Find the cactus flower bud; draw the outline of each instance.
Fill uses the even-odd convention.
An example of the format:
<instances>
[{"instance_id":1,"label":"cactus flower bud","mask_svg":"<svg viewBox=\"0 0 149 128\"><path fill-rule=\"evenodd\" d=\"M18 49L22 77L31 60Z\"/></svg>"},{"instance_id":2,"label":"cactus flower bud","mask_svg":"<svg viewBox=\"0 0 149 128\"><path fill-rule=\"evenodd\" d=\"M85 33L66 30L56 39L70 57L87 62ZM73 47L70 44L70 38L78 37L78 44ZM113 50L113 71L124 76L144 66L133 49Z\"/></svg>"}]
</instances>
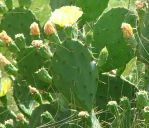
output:
<instances>
[{"instance_id":1,"label":"cactus flower bud","mask_svg":"<svg viewBox=\"0 0 149 128\"><path fill-rule=\"evenodd\" d=\"M0 53L0 67L6 67L4 66L8 65L12 63L4 56Z\"/></svg>"},{"instance_id":2,"label":"cactus flower bud","mask_svg":"<svg viewBox=\"0 0 149 128\"><path fill-rule=\"evenodd\" d=\"M12 43L12 40L10 36L9 37L5 31L2 31L0 34L0 38L4 43L9 44L11 41Z\"/></svg>"},{"instance_id":3,"label":"cactus flower bud","mask_svg":"<svg viewBox=\"0 0 149 128\"><path fill-rule=\"evenodd\" d=\"M89 117L89 113L86 111L80 111L78 114L79 117L85 117L85 118Z\"/></svg>"},{"instance_id":4,"label":"cactus flower bud","mask_svg":"<svg viewBox=\"0 0 149 128\"><path fill-rule=\"evenodd\" d=\"M131 110L131 105L129 99L126 97L122 97L120 100L120 104L123 109L127 110Z\"/></svg>"},{"instance_id":5,"label":"cactus flower bud","mask_svg":"<svg viewBox=\"0 0 149 128\"><path fill-rule=\"evenodd\" d=\"M6 69L4 70L8 72L6 73L12 74L16 74L18 70L14 65L12 65L10 61L4 56L0 53L0 67L4 67Z\"/></svg>"},{"instance_id":6,"label":"cactus flower bud","mask_svg":"<svg viewBox=\"0 0 149 128\"><path fill-rule=\"evenodd\" d=\"M149 126L149 106L145 106L143 110L143 116L147 125L148 128Z\"/></svg>"},{"instance_id":7,"label":"cactus flower bud","mask_svg":"<svg viewBox=\"0 0 149 128\"><path fill-rule=\"evenodd\" d=\"M138 10L142 9L146 7L146 3L143 1L138 0L138 2L137 0L135 4L136 6L137 11Z\"/></svg>"},{"instance_id":8,"label":"cactus flower bud","mask_svg":"<svg viewBox=\"0 0 149 128\"><path fill-rule=\"evenodd\" d=\"M33 40L32 43L33 46L37 48L41 48L39 47L43 46L43 41L41 40Z\"/></svg>"},{"instance_id":9,"label":"cactus flower bud","mask_svg":"<svg viewBox=\"0 0 149 128\"><path fill-rule=\"evenodd\" d=\"M126 23L122 23L121 27L123 34L124 38L128 39L132 37L133 37L133 29L130 24Z\"/></svg>"},{"instance_id":10,"label":"cactus flower bud","mask_svg":"<svg viewBox=\"0 0 149 128\"><path fill-rule=\"evenodd\" d=\"M118 115L119 111L118 113L118 105L116 101L109 101L107 105L109 111L115 115Z\"/></svg>"},{"instance_id":11,"label":"cactus flower bud","mask_svg":"<svg viewBox=\"0 0 149 128\"><path fill-rule=\"evenodd\" d=\"M39 26L36 22L33 22L30 26L30 34L34 36L39 36L40 35L40 31Z\"/></svg>"},{"instance_id":12,"label":"cactus flower bud","mask_svg":"<svg viewBox=\"0 0 149 128\"><path fill-rule=\"evenodd\" d=\"M44 31L46 35L50 35L56 32L56 29L55 29L53 24L49 21L47 21L44 26Z\"/></svg>"},{"instance_id":13,"label":"cactus flower bud","mask_svg":"<svg viewBox=\"0 0 149 128\"><path fill-rule=\"evenodd\" d=\"M42 97L38 90L34 87L29 86L30 93L33 95L34 100L35 100L40 104L42 104Z\"/></svg>"},{"instance_id":14,"label":"cactus flower bud","mask_svg":"<svg viewBox=\"0 0 149 128\"><path fill-rule=\"evenodd\" d=\"M109 55L108 51L106 47L104 47L100 52L99 56L98 63L99 66L103 66L103 64L105 64Z\"/></svg>"},{"instance_id":15,"label":"cactus flower bud","mask_svg":"<svg viewBox=\"0 0 149 128\"><path fill-rule=\"evenodd\" d=\"M15 42L19 49L24 49L26 45L25 40L25 38L23 34L16 34L15 37Z\"/></svg>"},{"instance_id":16,"label":"cactus flower bud","mask_svg":"<svg viewBox=\"0 0 149 128\"><path fill-rule=\"evenodd\" d=\"M29 86L30 93L33 94L37 93L38 91L35 87Z\"/></svg>"},{"instance_id":17,"label":"cactus flower bud","mask_svg":"<svg viewBox=\"0 0 149 128\"><path fill-rule=\"evenodd\" d=\"M16 117L16 120L19 121L24 121L24 115L22 113L18 113Z\"/></svg>"},{"instance_id":18,"label":"cactus flower bud","mask_svg":"<svg viewBox=\"0 0 149 128\"><path fill-rule=\"evenodd\" d=\"M136 93L136 100L137 108L139 109L143 109L144 107L149 105L149 101L147 91L140 91Z\"/></svg>"},{"instance_id":19,"label":"cactus flower bud","mask_svg":"<svg viewBox=\"0 0 149 128\"><path fill-rule=\"evenodd\" d=\"M52 78L49 74L47 70L44 68L42 68L37 71L35 73L39 79L45 82L50 84L52 82Z\"/></svg>"},{"instance_id":20,"label":"cactus flower bud","mask_svg":"<svg viewBox=\"0 0 149 128\"><path fill-rule=\"evenodd\" d=\"M7 120L4 122L6 126L7 125L13 126L13 121L14 120L10 119L8 120Z\"/></svg>"}]
</instances>

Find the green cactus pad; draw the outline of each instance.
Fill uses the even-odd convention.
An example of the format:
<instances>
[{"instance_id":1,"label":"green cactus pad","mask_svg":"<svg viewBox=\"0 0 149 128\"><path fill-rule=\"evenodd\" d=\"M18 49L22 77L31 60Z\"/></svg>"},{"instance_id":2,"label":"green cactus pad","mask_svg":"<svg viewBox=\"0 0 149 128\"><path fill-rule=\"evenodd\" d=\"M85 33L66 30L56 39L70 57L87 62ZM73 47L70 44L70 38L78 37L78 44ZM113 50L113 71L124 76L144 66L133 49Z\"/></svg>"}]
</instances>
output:
<instances>
[{"instance_id":1,"label":"green cactus pad","mask_svg":"<svg viewBox=\"0 0 149 128\"><path fill-rule=\"evenodd\" d=\"M15 119L14 115L11 113L12 112L7 109L3 107L0 107L0 123L3 123L7 120L11 119Z\"/></svg>"},{"instance_id":2,"label":"green cactus pad","mask_svg":"<svg viewBox=\"0 0 149 128\"><path fill-rule=\"evenodd\" d=\"M76 0L50 0L50 6L53 12L55 9L62 7L63 6L71 5L74 5L75 1Z\"/></svg>"},{"instance_id":3,"label":"green cactus pad","mask_svg":"<svg viewBox=\"0 0 149 128\"><path fill-rule=\"evenodd\" d=\"M129 82L124 80L119 77L117 77L109 75L100 75L99 77L99 81L100 81L98 86L96 98L96 103L99 107L100 108L105 108L105 107L108 102L108 101L112 100L119 101L119 98L124 96L129 97L130 101L131 100L135 97L135 92L139 89Z\"/></svg>"},{"instance_id":4,"label":"green cactus pad","mask_svg":"<svg viewBox=\"0 0 149 128\"><path fill-rule=\"evenodd\" d=\"M149 33L148 35L149 31L149 21L148 23L149 15L149 8L148 8L145 14L144 19L143 25L140 27L142 27L141 30L141 41L139 45L140 54L139 55L142 60L146 63L149 64L149 44L148 46L149 40Z\"/></svg>"},{"instance_id":5,"label":"green cactus pad","mask_svg":"<svg viewBox=\"0 0 149 128\"><path fill-rule=\"evenodd\" d=\"M57 104L53 103L54 104L43 104L38 107L35 109L34 110L29 120L29 124L30 128L37 128L35 127L43 125L49 122L52 122L50 123L54 122L54 117L56 114L58 108ZM47 116L46 115L47 119L42 119L45 117L41 116L45 113ZM46 128L46 125L45 126Z\"/></svg>"},{"instance_id":6,"label":"green cactus pad","mask_svg":"<svg viewBox=\"0 0 149 128\"><path fill-rule=\"evenodd\" d=\"M38 21L34 15L31 11L23 8L16 8L14 9L9 11L3 15L0 26L0 31L5 30L8 34L9 35L14 39L15 39L15 35L19 33L23 33L26 39L26 42L28 46L31 42L30 31L30 26L33 22L37 22L38 24Z\"/></svg>"},{"instance_id":7,"label":"green cactus pad","mask_svg":"<svg viewBox=\"0 0 149 128\"><path fill-rule=\"evenodd\" d=\"M93 49L94 54L95 52L95 57L97 57L99 56L99 52L106 46L109 55L106 62L103 66L100 67L102 71L108 71L116 68L125 66L132 58L133 56L133 51L129 46L128 48L126 39L123 38L123 34L121 28L122 23L124 22L128 23L132 25L132 27L135 27L136 20L136 16L131 12L128 10L124 8L114 8L110 10L102 15L95 25L93 32L94 36L94 42L92 43Z\"/></svg>"},{"instance_id":8,"label":"green cactus pad","mask_svg":"<svg viewBox=\"0 0 149 128\"><path fill-rule=\"evenodd\" d=\"M61 109L59 105L60 105L57 101L55 102L53 102L49 104L43 104L36 108L34 110L29 120L29 124L30 128L35 128L40 126L45 128L49 128L62 126L63 123L64 127L61 128L66 128L65 125L64 125L67 121L70 122L68 121L75 119L73 118L78 118L77 116L77 112L69 109Z\"/></svg>"},{"instance_id":9,"label":"green cactus pad","mask_svg":"<svg viewBox=\"0 0 149 128\"><path fill-rule=\"evenodd\" d=\"M22 75L22 77L25 79L33 86L37 88L44 89L50 86L49 85L49 84L39 79L35 73L37 71L41 68L47 64L48 64L49 61L45 58L41 57L38 51L39 49L34 48L36 47L30 46L32 47L28 47L18 54L17 58L18 66L18 70L19 68L18 72Z\"/></svg>"},{"instance_id":10,"label":"green cactus pad","mask_svg":"<svg viewBox=\"0 0 149 128\"><path fill-rule=\"evenodd\" d=\"M8 9L11 10L13 7L13 1L11 0L5 0L5 3Z\"/></svg>"},{"instance_id":11,"label":"green cactus pad","mask_svg":"<svg viewBox=\"0 0 149 128\"><path fill-rule=\"evenodd\" d=\"M16 81L13 87L13 93L15 101L19 109L25 116L29 117L31 114L36 104L37 104L34 100L34 99L29 90L28 84L24 81L25 82L16 83Z\"/></svg>"},{"instance_id":12,"label":"green cactus pad","mask_svg":"<svg viewBox=\"0 0 149 128\"><path fill-rule=\"evenodd\" d=\"M80 7L80 9L81 7L84 13L83 18L84 21L90 21L94 20L99 17L107 6L109 1L110 0L77 0L77 1L76 5Z\"/></svg>"},{"instance_id":13,"label":"green cactus pad","mask_svg":"<svg viewBox=\"0 0 149 128\"><path fill-rule=\"evenodd\" d=\"M1 2L0 5L0 14L4 14L5 13L7 9L6 10L6 5L5 4Z\"/></svg>"},{"instance_id":14,"label":"green cactus pad","mask_svg":"<svg viewBox=\"0 0 149 128\"><path fill-rule=\"evenodd\" d=\"M31 6L32 0L18 0L18 2L20 7L24 7L29 8Z\"/></svg>"},{"instance_id":15,"label":"green cactus pad","mask_svg":"<svg viewBox=\"0 0 149 128\"><path fill-rule=\"evenodd\" d=\"M92 59L91 55L85 46L81 45L83 44L77 41L68 40L64 42L59 46L57 47L56 51L52 60L53 82L54 81L55 86L59 89L70 102L75 102L75 104L85 109L89 110L93 107L94 99L96 93L97 85L97 79L96 65L94 61L92 61Z\"/></svg>"}]
</instances>

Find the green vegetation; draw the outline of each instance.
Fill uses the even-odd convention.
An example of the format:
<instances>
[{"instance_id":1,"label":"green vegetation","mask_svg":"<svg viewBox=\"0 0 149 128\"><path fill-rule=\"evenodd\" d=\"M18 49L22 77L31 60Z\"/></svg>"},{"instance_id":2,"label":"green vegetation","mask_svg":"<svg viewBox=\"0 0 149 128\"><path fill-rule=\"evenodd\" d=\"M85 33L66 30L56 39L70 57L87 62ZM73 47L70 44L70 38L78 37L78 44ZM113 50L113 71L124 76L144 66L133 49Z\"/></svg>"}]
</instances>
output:
<instances>
[{"instance_id":1,"label":"green vegetation","mask_svg":"<svg viewBox=\"0 0 149 128\"><path fill-rule=\"evenodd\" d=\"M148 44L149 38L148 31L149 9L147 5L149 1L121 0L3 0L0 4L0 15L1 13L0 24L0 128L149 128L149 98L148 94L149 88L149 55Z\"/></svg>"}]
</instances>

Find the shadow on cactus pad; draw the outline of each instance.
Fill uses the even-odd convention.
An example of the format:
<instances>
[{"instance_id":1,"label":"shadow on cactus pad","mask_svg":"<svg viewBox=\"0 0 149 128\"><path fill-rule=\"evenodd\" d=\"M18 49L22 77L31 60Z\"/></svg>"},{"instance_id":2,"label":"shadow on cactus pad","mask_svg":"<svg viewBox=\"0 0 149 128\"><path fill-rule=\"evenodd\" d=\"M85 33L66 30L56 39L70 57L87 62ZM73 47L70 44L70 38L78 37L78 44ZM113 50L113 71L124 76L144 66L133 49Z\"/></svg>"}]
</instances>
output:
<instances>
[{"instance_id":1,"label":"shadow on cactus pad","mask_svg":"<svg viewBox=\"0 0 149 128\"><path fill-rule=\"evenodd\" d=\"M96 105L99 106L100 109L105 109L106 105L107 105L108 101L114 100L119 101L120 97L127 96L125 97L129 97L130 101L131 100L135 98L135 94L138 90L136 86L129 82L124 80L119 77L108 75L100 75L99 77L100 83L99 81L96 97Z\"/></svg>"},{"instance_id":2,"label":"shadow on cactus pad","mask_svg":"<svg viewBox=\"0 0 149 128\"><path fill-rule=\"evenodd\" d=\"M29 117L31 114L34 108L37 103L34 101L33 97L30 92L29 89L29 88L26 82L24 81L25 82L16 83L15 81L13 93L15 101L16 102L19 109L25 116Z\"/></svg>"},{"instance_id":3,"label":"shadow on cactus pad","mask_svg":"<svg viewBox=\"0 0 149 128\"><path fill-rule=\"evenodd\" d=\"M54 103L47 104L43 104L36 108L33 112L29 120L30 127L32 128L41 127L41 128L58 127L60 126L68 120L70 120L72 116L71 110L61 110L59 107L58 102L52 102Z\"/></svg>"}]
</instances>

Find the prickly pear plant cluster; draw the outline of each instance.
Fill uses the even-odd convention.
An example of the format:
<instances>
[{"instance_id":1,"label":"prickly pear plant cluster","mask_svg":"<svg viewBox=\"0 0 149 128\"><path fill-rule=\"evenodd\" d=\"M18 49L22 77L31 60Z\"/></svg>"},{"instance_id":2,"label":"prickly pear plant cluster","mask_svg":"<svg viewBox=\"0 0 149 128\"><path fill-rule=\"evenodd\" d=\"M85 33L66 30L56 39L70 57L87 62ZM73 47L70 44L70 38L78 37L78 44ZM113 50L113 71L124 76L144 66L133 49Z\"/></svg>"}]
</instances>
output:
<instances>
[{"instance_id":1,"label":"prickly pear plant cluster","mask_svg":"<svg viewBox=\"0 0 149 128\"><path fill-rule=\"evenodd\" d=\"M14 7L14 1L10 0L4 0L4 3L0 3L0 12L2 15L0 25L0 76L0 127L5 128L68 128L68 127L75 128L83 127L84 128L100 128L104 127L113 128L137 128L141 127L145 128L149 128L149 100L148 96L149 82L149 75L148 31L149 27L148 23L149 15L148 1L136 1L132 9L120 6L113 8L109 0L50 0L49 6L51 9L51 14L48 21L42 26L32 10L30 8L33 0L18 0L19 7ZM144 85L141 89L129 76L134 73L132 69L139 63L145 64L144 75ZM7 51L10 55L4 53Z\"/></svg>"}]
</instances>

